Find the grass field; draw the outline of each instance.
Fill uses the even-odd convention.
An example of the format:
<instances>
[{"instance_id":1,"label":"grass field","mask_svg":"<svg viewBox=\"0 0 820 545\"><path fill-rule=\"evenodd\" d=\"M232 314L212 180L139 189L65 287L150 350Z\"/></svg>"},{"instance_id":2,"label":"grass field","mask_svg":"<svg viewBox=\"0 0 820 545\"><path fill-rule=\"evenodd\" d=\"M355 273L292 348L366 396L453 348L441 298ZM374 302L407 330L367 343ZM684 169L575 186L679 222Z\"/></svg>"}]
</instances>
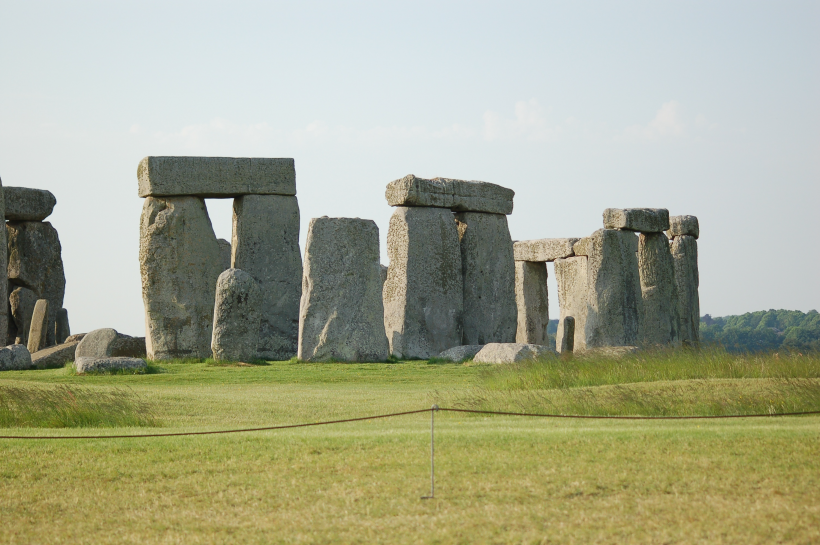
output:
<instances>
[{"instance_id":1,"label":"grass field","mask_svg":"<svg viewBox=\"0 0 820 545\"><path fill-rule=\"evenodd\" d=\"M0 543L364 543L820 543L820 417L686 421L582 421L436 414L436 500L420 500L429 490L429 413L388 419L282 431L170 438L50 441L0 440ZM452 406L657 414L701 410L720 413L782 407L817 411L819 357L767 357L755 362L707 355L681 357L654 355L615 364L608 360L560 360L511 368L419 362L388 364L304 364L283 362L256 366L215 366L202 363L158 364L153 374L77 376L64 369L6 372L0 376L0 392L8 417L0 435L81 435L209 430L306 422L426 408L433 403ZM44 405L70 390L87 413L149 414L125 427L114 420L64 420L55 427L33 427L37 414L18 425L16 403L34 394ZM96 398L109 400L109 405L91 403Z\"/></svg>"}]
</instances>

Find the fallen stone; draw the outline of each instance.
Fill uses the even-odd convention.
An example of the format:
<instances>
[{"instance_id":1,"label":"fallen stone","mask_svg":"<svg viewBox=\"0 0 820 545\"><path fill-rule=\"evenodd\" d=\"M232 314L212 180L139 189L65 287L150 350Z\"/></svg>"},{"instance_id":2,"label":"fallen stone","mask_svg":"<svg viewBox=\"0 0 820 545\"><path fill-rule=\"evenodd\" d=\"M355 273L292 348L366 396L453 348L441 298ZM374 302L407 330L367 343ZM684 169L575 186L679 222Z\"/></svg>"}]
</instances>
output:
<instances>
[{"instance_id":1,"label":"fallen stone","mask_svg":"<svg viewBox=\"0 0 820 545\"><path fill-rule=\"evenodd\" d=\"M556 337L557 352L561 353L571 353L574 351L575 321L574 317L570 316L566 316L562 321L561 328L561 337Z\"/></svg>"},{"instance_id":2,"label":"fallen stone","mask_svg":"<svg viewBox=\"0 0 820 545\"><path fill-rule=\"evenodd\" d=\"M32 359L29 351L24 345L15 344L0 349L0 370L26 370L32 368Z\"/></svg>"},{"instance_id":3,"label":"fallen stone","mask_svg":"<svg viewBox=\"0 0 820 545\"><path fill-rule=\"evenodd\" d=\"M556 335L556 340L564 339L569 333L565 330L568 318L574 318L574 327L573 346L575 350L583 350L586 346L586 321L588 310L587 295L588 291L587 272L588 259L585 255L562 259L557 259L554 263L560 313ZM556 348L558 352L563 352L565 344L557 341Z\"/></svg>"},{"instance_id":4,"label":"fallen stone","mask_svg":"<svg viewBox=\"0 0 820 545\"><path fill-rule=\"evenodd\" d=\"M147 364L144 360L139 358L119 357L106 357L102 358L84 357L77 357L75 361L75 369L78 374L119 370L134 369L138 370L147 368Z\"/></svg>"},{"instance_id":5,"label":"fallen stone","mask_svg":"<svg viewBox=\"0 0 820 545\"><path fill-rule=\"evenodd\" d=\"M455 214L459 226L461 259L463 283L463 330L462 343L467 345L514 342L516 337L517 315L515 283L515 262L513 258L513 245L505 215L474 212L463 212Z\"/></svg>"},{"instance_id":6,"label":"fallen stone","mask_svg":"<svg viewBox=\"0 0 820 545\"><path fill-rule=\"evenodd\" d=\"M47 348L31 354L32 366L38 369L47 369L63 367L67 363L75 360L76 349L80 341L71 341Z\"/></svg>"},{"instance_id":7,"label":"fallen stone","mask_svg":"<svg viewBox=\"0 0 820 545\"><path fill-rule=\"evenodd\" d=\"M515 339L516 343L543 345L547 345L549 340L547 331L549 322L548 290L547 285L548 271L545 263L522 261L515 261L515 292L517 308L517 327Z\"/></svg>"},{"instance_id":8,"label":"fallen stone","mask_svg":"<svg viewBox=\"0 0 820 545\"><path fill-rule=\"evenodd\" d=\"M17 332L15 343L28 345L28 336L31 325L31 320L38 297L34 291L24 287L15 287L9 297L9 301L12 318Z\"/></svg>"},{"instance_id":9,"label":"fallen stone","mask_svg":"<svg viewBox=\"0 0 820 545\"><path fill-rule=\"evenodd\" d=\"M162 199L149 197L145 201L142 212L140 236L140 265L143 299L146 315L146 341L148 358L153 360L192 357L201 358L210 357L215 288L217 279L222 270L220 250L203 199L194 197L177 197Z\"/></svg>"},{"instance_id":10,"label":"fallen stone","mask_svg":"<svg viewBox=\"0 0 820 545\"><path fill-rule=\"evenodd\" d=\"M699 295L699 281L698 264L697 241L694 236L680 235L673 238L671 245L671 252L674 263L675 282L678 299L678 311L680 319L680 339L684 344L693 345L699 344L699 324L700 320Z\"/></svg>"},{"instance_id":11,"label":"fallen stone","mask_svg":"<svg viewBox=\"0 0 820 545\"><path fill-rule=\"evenodd\" d=\"M196 196L204 198L224 197L235 197L245 195L285 195L292 196L296 194L294 160L290 158L248 158L214 157L158 156L149 156L140 161L137 173L140 197Z\"/></svg>"},{"instance_id":12,"label":"fallen stone","mask_svg":"<svg viewBox=\"0 0 820 545\"><path fill-rule=\"evenodd\" d=\"M670 225L668 209L639 208L625 209L609 208L603 212L604 225L605 229L619 229L643 232L662 232L668 230Z\"/></svg>"},{"instance_id":13,"label":"fallen stone","mask_svg":"<svg viewBox=\"0 0 820 545\"><path fill-rule=\"evenodd\" d=\"M260 311L261 295L258 285L251 275L244 271L232 268L225 271L219 276L216 287L213 332L211 347L216 361L250 361L257 359L261 317Z\"/></svg>"},{"instance_id":14,"label":"fallen stone","mask_svg":"<svg viewBox=\"0 0 820 545\"><path fill-rule=\"evenodd\" d=\"M458 231L451 212L444 208L398 207L392 215L387 238L387 245L390 262L387 281L384 286L384 321L391 352L397 357L408 359L428 359L452 347L462 345L463 280Z\"/></svg>"},{"instance_id":15,"label":"fallen stone","mask_svg":"<svg viewBox=\"0 0 820 545\"><path fill-rule=\"evenodd\" d=\"M445 178L423 179L410 174L401 179L388 183L385 196L390 206L416 206L448 208L454 211L464 212L468 211L501 214L512 214L514 191L492 183L473 181L467 181Z\"/></svg>"},{"instance_id":16,"label":"fallen stone","mask_svg":"<svg viewBox=\"0 0 820 545\"><path fill-rule=\"evenodd\" d=\"M90 332L80 341L76 351L76 357L103 358L112 356L115 343L118 339L119 335L117 331L111 328L101 328Z\"/></svg>"},{"instance_id":17,"label":"fallen stone","mask_svg":"<svg viewBox=\"0 0 820 545\"><path fill-rule=\"evenodd\" d=\"M679 345L679 331L678 298L677 294L673 261L668 240L664 233L641 233L639 238L638 259L642 297L643 322L641 346L652 346Z\"/></svg>"},{"instance_id":18,"label":"fallen stone","mask_svg":"<svg viewBox=\"0 0 820 545\"><path fill-rule=\"evenodd\" d=\"M147 357L146 337L133 337L119 333L116 339L111 346L111 356L116 357L126 357L143 358Z\"/></svg>"},{"instance_id":19,"label":"fallen stone","mask_svg":"<svg viewBox=\"0 0 820 545\"><path fill-rule=\"evenodd\" d=\"M435 357L437 359L460 363L474 357L486 345L464 345L451 348L442 352Z\"/></svg>"},{"instance_id":20,"label":"fallen stone","mask_svg":"<svg viewBox=\"0 0 820 545\"><path fill-rule=\"evenodd\" d=\"M5 217L6 221L42 221L51 214L56 203L56 198L50 191L30 188L18 187L4 187L3 190L5 201Z\"/></svg>"},{"instance_id":21,"label":"fallen stone","mask_svg":"<svg viewBox=\"0 0 820 545\"><path fill-rule=\"evenodd\" d=\"M473 363L490 363L495 364L514 363L528 360L532 360L554 355L556 352L547 346L531 344L513 343L491 343L486 345L477 353L473 359Z\"/></svg>"},{"instance_id":22,"label":"fallen stone","mask_svg":"<svg viewBox=\"0 0 820 545\"><path fill-rule=\"evenodd\" d=\"M267 360L287 360L296 355L298 350L299 307L302 290L302 259L299 244L300 218L297 197L265 195L248 195L234 200L233 213L233 267L245 271L255 279L262 295L260 310L261 316L258 357Z\"/></svg>"},{"instance_id":23,"label":"fallen stone","mask_svg":"<svg viewBox=\"0 0 820 545\"><path fill-rule=\"evenodd\" d=\"M670 217L670 226L668 231L669 237L686 236L691 236L698 240L699 236L699 224L697 216L687 215L682 215L680 216L674 216Z\"/></svg>"},{"instance_id":24,"label":"fallen stone","mask_svg":"<svg viewBox=\"0 0 820 545\"><path fill-rule=\"evenodd\" d=\"M546 262L552 262L558 259L571 257L575 255L573 249L574 244L581 240L578 238L548 238L542 239L519 241L514 243L514 257L516 261L521 261L541 263Z\"/></svg>"},{"instance_id":25,"label":"fallen stone","mask_svg":"<svg viewBox=\"0 0 820 545\"><path fill-rule=\"evenodd\" d=\"M355 362L373 362L384 361L388 358L389 345L385 332L378 228L374 221L355 218L336 218L322 217L312 219L309 226L305 251L303 290L300 309L298 358L304 361L322 361L333 360Z\"/></svg>"},{"instance_id":26,"label":"fallen stone","mask_svg":"<svg viewBox=\"0 0 820 545\"><path fill-rule=\"evenodd\" d=\"M61 308L56 314L55 327L55 341L58 345L64 343L66 338L70 335L70 327L68 317L68 313L65 308Z\"/></svg>"},{"instance_id":27,"label":"fallen stone","mask_svg":"<svg viewBox=\"0 0 820 545\"><path fill-rule=\"evenodd\" d=\"M38 299L33 310L28 338L27 347L30 353L36 352L46 347L48 320L48 310L49 304L47 300L43 299Z\"/></svg>"},{"instance_id":28,"label":"fallen stone","mask_svg":"<svg viewBox=\"0 0 820 545\"><path fill-rule=\"evenodd\" d=\"M220 251L221 267L223 267L223 271L231 268L232 251L230 242L224 239L217 239Z\"/></svg>"},{"instance_id":29,"label":"fallen stone","mask_svg":"<svg viewBox=\"0 0 820 545\"><path fill-rule=\"evenodd\" d=\"M78 342L82 340L85 337L86 333L82 333L78 334L73 334L66 338L63 344L65 344L76 341Z\"/></svg>"}]
</instances>

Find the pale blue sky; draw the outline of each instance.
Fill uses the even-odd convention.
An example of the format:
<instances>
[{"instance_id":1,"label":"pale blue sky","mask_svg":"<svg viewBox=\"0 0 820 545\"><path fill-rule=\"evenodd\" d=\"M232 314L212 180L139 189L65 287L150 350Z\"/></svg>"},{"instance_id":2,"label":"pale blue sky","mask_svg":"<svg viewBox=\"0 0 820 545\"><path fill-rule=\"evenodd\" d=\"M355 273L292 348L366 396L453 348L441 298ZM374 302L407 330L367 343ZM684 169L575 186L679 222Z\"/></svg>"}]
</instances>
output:
<instances>
[{"instance_id":1,"label":"pale blue sky","mask_svg":"<svg viewBox=\"0 0 820 545\"><path fill-rule=\"evenodd\" d=\"M772 308L820 309L820 245L817 240L820 194L820 2L410 2L406 3L96 2L0 2L0 174L4 185L49 188L59 200L51 221L60 233L67 278L66 306L75 332L110 326L134 335L144 331L138 260L138 226L142 200L137 197L136 166L145 155L206 155L295 157L303 236L310 218L324 215L372 218L380 225L383 257L390 210L383 197L385 183L409 173L490 181L516 190L515 211L509 219L513 239L588 235L602 226L601 213L605 207L667 207L672 214L696 214L700 220L701 312L722 315ZM217 236L230 238L230 201L208 201ZM557 317L557 298L551 277L551 314Z\"/></svg>"}]
</instances>

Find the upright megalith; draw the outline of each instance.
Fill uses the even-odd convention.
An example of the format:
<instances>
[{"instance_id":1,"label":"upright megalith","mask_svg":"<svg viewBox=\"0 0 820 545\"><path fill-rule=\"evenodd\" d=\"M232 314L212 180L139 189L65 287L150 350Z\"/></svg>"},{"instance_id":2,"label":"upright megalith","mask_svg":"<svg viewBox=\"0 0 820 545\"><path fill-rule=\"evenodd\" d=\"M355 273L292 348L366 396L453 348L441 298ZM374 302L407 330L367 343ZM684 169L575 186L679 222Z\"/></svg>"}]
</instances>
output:
<instances>
[{"instance_id":1,"label":"upright megalith","mask_svg":"<svg viewBox=\"0 0 820 545\"><path fill-rule=\"evenodd\" d=\"M509 343L516 340L517 313L515 286L515 262L513 256L513 245L505 215L479 212L460 212L455 215L459 230L463 284L463 345L474 345L491 343Z\"/></svg>"},{"instance_id":2,"label":"upright megalith","mask_svg":"<svg viewBox=\"0 0 820 545\"><path fill-rule=\"evenodd\" d=\"M378 228L374 221L355 218L338 218L323 217L312 219L309 226L305 251L304 272L299 321L299 359L306 361L324 361L329 360L369 362L384 361L388 356L389 346L385 330Z\"/></svg>"},{"instance_id":3,"label":"upright megalith","mask_svg":"<svg viewBox=\"0 0 820 545\"><path fill-rule=\"evenodd\" d=\"M147 197L143 207L140 232L140 263L143 299L146 316L146 338L147 356L151 359L165 359L210 356L215 289L217 279L222 270L220 249L202 198L186 196L162 198Z\"/></svg>"},{"instance_id":4,"label":"upright megalith","mask_svg":"<svg viewBox=\"0 0 820 545\"><path fill-rule=\"evenodd\" d=\"M64 307L57 311L55 327L55 344L62 344L66 338L70 336L70 328L68 316L68 312Z\"/></svg>"},{"instance_id":5,"label":"upright megalith","mask_svg":"<svg viewBox=\"0 0 820 545\"><path fill-rule=\"evenodd\" d=\"M559 353L572 353L574 350L575 326L575 319L571 316L566 316L561 321L561 336L556 338L556 348Z\"/></svg>"},{"instance_id":6,"label":"upright megalith","mask_svg":"<svg viewBox=\"0 0 820 545\"><path fill-rule=\"evenodd\" d=\"M645 346L678 345L680 340L679 331L678 298L676 286L673 261L668 240L665 234L661 233L641 233L639 237L638 258L642 298L643 322L641 344Z\"/></svg>"},{"instance_id":7,"label":"upright megalith","mask_svg":"<svg viewBox=\"0 0 820 545\"><path fill-rule=\"evenodd\" d=\"M12 291L9 297L10 308L16 332L16 338L12 340L9 344L28 344L28 336L35 305L38 299L37 293L25 287L19 286Z\"/></svg>"},{"instance_id":8,"label":"upright megalith","mask_svg":"<svg viewBox=\"0 0 820 545\"><path fill-rule=\"evenodd\" d=\"M548 345L549 308L547 283L548 275L546 263L540 262L515 261L515 292L517 308L517 327L515 339L516 343L543 345Z\"/></svg>"},{"instance_id":9,"label":"upright megalith","mask_svg":"<svg viewBox=\"0 0 820 545\"><path fill-rule=\"evenodd\" d=\"M47 300L43 299L39 299L36 303L33 312L28 337L27 349L31 353L36 352L46 347L46 343L48 322L48 308L49 304Z\"/></svg>"},{"instance_id":10,"label":"upright megalith","mask_svg":"<svg viewBox=\"0 0 820 545\"><path fill-rule=\"evenodd\" d=\"M250 274L258 284L262 295L259 346L259 358L271 360L286 360L296 355L298 348L299 309L302 280L302 263L299 241L300 216L297 198L293 196L271 195L246 195L234 199L233 214L232 266Z\"/></svg>"},{"instance_id":11,"label":"upright megalith","mask_svg":"<svg viewBox=\"0 0 820 545\"><path fill-rule=\"evenodd\" d=\"M221 265L223 271L231 268L232 252L231 243L224 239L216 239L220 249Z\"/></svg>"},{"instance_id":12,"label":"upright megalith","mask_svg":"<svg viewBox=\"0 0 820 545\"><path fill-rule=\"evenodd\" d=\"M261 316L260 312L261 294L257 283L250 274L239 269L230 268L220 274L216 286L212 341L211 345L214 359L218 361L247 361L257 359Z\"/></svg>"},{"instance_id":13,"label":"upright megalith","mask_svg":"<svg viewBox=\"0 0 820 545\"><path fill-rule=\"evenodd\" d=\"M396 209L390 220L387 242L390 263L387 280L384 286L384 322L391 353L401 358L427 359L453 347L462 345L463 283L459 235L451 210L443 208L402 206Z\"/></svg>"},{"instance_id":14,"label":"upright megalith","mask_svg":"<svg viewBox=\"0 0 820 545\"><path fill-rule=\"evenodd\" d=\"M0 282L0 300L6 308L0 310L0 334L8 336L8 334L13 328L9 321L10 317L7 305L9 300L8 263L8 253L5 251L0 251ZM5 202L4 189L2 185L2 180L0 180L0 209L1 217L5 218ZM0 229L0 250L7 248L7 229Z\"/></svg>"},{"instance_id":15,"label":"upright megalith","mask_svg":"<svg viewBox=\"0 0 820 545\"><path fill-rule=\"evenodd\" d=\"M586 348L586 323L588 311L588 258L584 256L575 256L562 259L556 259L554 263L557 286L560 314L556 336L557 341L566 338L570 334L566 330L568 317L573 317L573 350L582 351ZM556 350L563 353L568 343L556 342Z\"/></svg>"},{"instance_id":16,"label":"upright megalith","mask_svg":"<svg viewBox=\"0 0 820 545\"><path fill-rule=\"evenodd\" d=\"M680 319L680 340L685 344L693 345L699 343L699 282L697 240L699 236L699 225L696 216L678 216L671 218L669 234L673 237L671 243L671 253L674 264L674 274L678 299L678 311Z\"/></svg>"}]
</instances>

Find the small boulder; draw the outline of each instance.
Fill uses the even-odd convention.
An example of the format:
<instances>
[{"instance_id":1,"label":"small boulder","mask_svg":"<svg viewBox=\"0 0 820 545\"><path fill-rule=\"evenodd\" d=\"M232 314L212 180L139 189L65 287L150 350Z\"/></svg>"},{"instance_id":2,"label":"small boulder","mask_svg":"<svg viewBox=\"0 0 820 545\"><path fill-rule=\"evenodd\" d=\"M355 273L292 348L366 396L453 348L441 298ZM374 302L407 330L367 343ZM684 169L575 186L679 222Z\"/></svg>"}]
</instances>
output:
<instances>
[{"instance_id":1,"label":"small boulder","mask_svg":"<svg viewBox=\"0 0 820 545\"><path fill-rule=\"evenodd\" d=\"M67 363L75 360L76 349L80 341L73 341L47 348L31 354L32 363L33 367L39 369L58 368L63 366Z\"/></svg>"},{"instance_id":2,"label":"small boulder","mask_svg":"<svg viewBox=\"0 0 820 545\"><path fill-rule=\"evenodd\" d=\"M75 361L75 368L77 373L99 372L106 371L129 369L144 369L148 366L145 361L139 358L117 357L105 357L101 358L87 357L78 357Z\"/></svg>"},{"instance_id":3,"label":"small boulder","mask_svg":"<svg viewBox=\"0 0 820 545\"><path fill-rule=\"evenodd\" d=\"M32 358L30 353L26 347L19 344L15 344L0 349L0 370L24 370L32 368Z\"/></svg>"},{"instance_id":4,"label":"small boulder","mask_svg":"<svg viewBox=\"0 0 820 545\"><path fill-rule=\"evenodd\" d=\"M555 354L555 351L547 346L531 344L511 343L491 343L484 346L475 356L473 360L476 363L514 363L527 360L535 359L546 356Z\"/></svg>"},{"instance_id":5,"label":"small boulder","mask_svg":"<svg viewBox=\"0 0 820 545\"><path fill-rule=\"evenodd\" d=\"M461 362L469 358L474 357L477 353L483 349L485 345L462 345L444 351L437 355L435 358L455 362Z\"/></svg>"},{"instance_id":6,"label":"small boulder","mask_svg":"<svg viewBox=\"0 0 820 545\"><path fill-rule=\"evenodd\" d=\"M114 345L119 336L116 330L109 328L102 328L90 332L81 340L76 350L76 358L106 358L112 356Z\"/></svg>"}]
</instances>

